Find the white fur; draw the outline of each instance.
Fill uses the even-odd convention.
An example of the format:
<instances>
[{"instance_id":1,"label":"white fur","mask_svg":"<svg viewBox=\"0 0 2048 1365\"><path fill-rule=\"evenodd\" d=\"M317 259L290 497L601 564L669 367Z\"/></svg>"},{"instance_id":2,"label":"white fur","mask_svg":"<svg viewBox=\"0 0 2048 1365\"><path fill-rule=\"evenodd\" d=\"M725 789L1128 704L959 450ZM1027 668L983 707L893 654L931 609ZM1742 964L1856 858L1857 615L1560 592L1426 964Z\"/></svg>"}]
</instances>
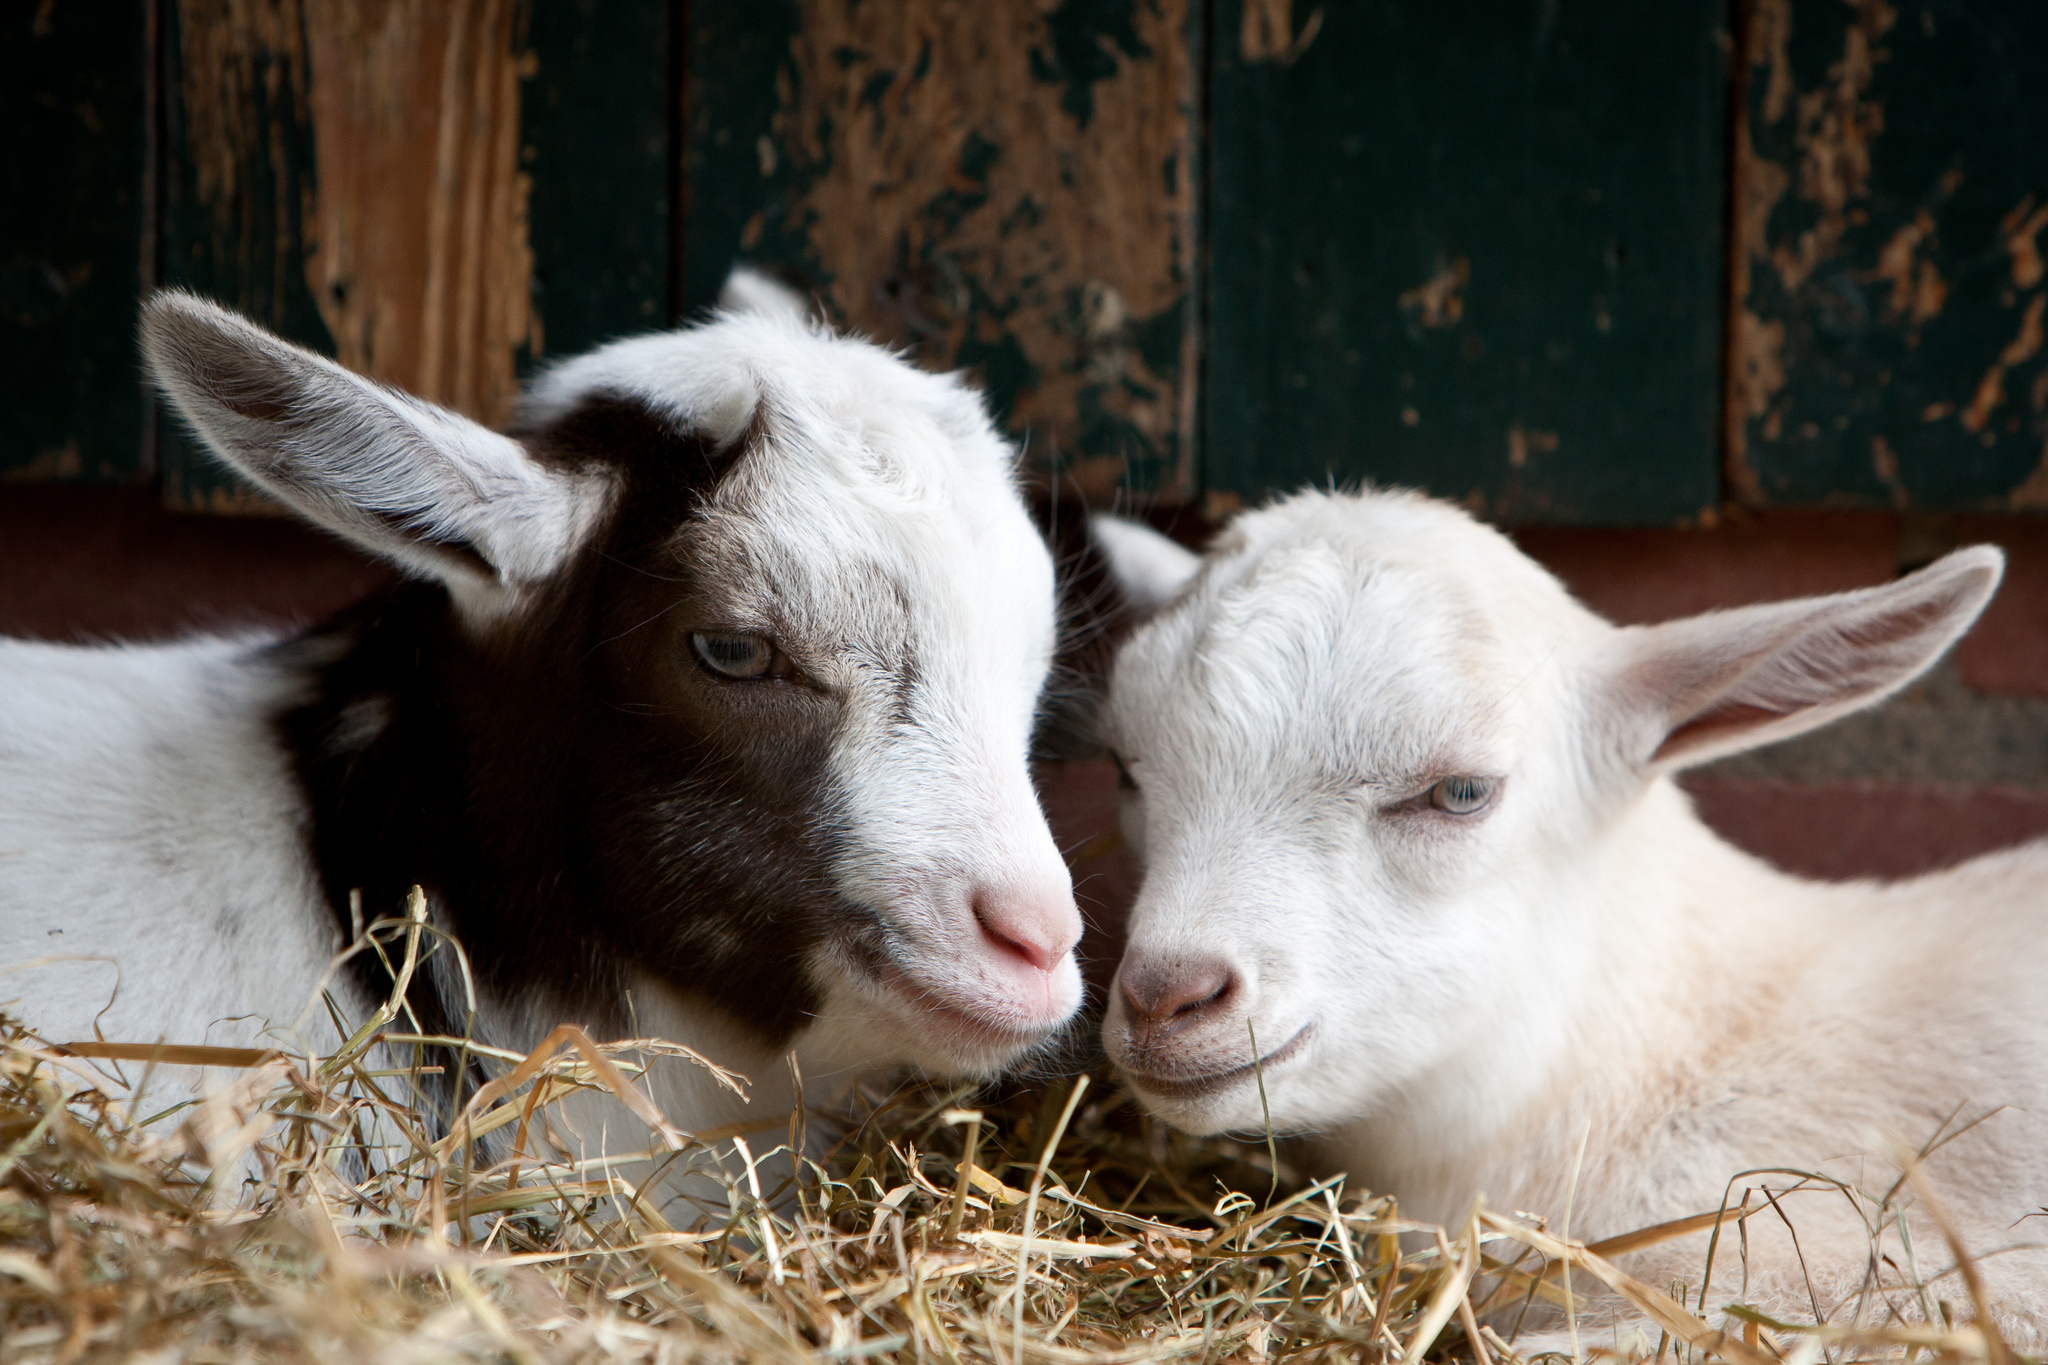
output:
<instances>
[{"instance_id":1,"label":"white fur","mask_svg":"<svg viewBox=\"0 0 2048 1365\"><path fill-rule=\"evenodd\" d=\"M1687 763L1793 734L1884 696L1929 666L1968 626L1996 586L2001 557L1980 547L1884 588L1625 630L1597 618L1508 542L1448 505L1403 494L1310 494L1238 518L1175 604L1136 634L1116 663L1107 730L1140 788L1127 813L1146 868L1119 983L1221 960L1237 975L1232 991L1162 1031L1114 993L1104 1039L1149 1108L1194 1131L1259 1130L1265 1118L1252 1074L1186 1089L1251 1063L1254 1031L1272 1124L1310 1137L1313 1160L1431 1220L1462 1220L1475 1198L1561 1220L1583 1137L1570 1232L1589 1241L1717 1208L1724 1195L1797 1184L1773 1166L1824 1172L1881 1198L1899 1173L1892 1142L1927 1143L1952 1110L1964 1122L2011 1105L1927 1164L1977 1251L2048 1240L2022 1219L2048 1197L2048 845L2033 845L1896 885L1804 883L1725 845L1701 824L1668 773ZM1823 1309L1846 1321L1866 1268L1870 1239L1842 1196L1802 1191L1785 1204L1801 1238L1796 1251L1775 1214L1748 1220L1747 1265L1732 1227L1724 1236L1706 1307L1741 1299L1783 1316L1810 1315L1808 1274ZM2037 1338L2048 1316L2048 1256L2021 1250L1984 1263L2010 1325ZM1654 1285L1701 1281L1705 1233L1636 1256L1631 1269ZM1451 774L1500 779L1491 808L1464 818L1413 801ZM1952 1263L1931 1223L1915 1212L1910 1229L1922 1274ZM1954 1275L1937 1292L1964 1309ZM1884 1250L1905 1265L1896 1231Z\"/></svg>"},{"instance_id":2,"label":"white fur","mask_svg":"<svg viewBox=\"0 0 2048 1365\"><path fill-rule=\"evenodd\" d=\"M0 928L0 962L17 971L0 988L9 1005L53 1041L107 1040L248 1046L297 1021L340 938L323 906L311 860L302 845L303 801L267 728L269 714L295 698L296 681L256 661L256 639L208 639L170 646L81 648L0 640Z\"/></svg>"},{"instance_id":3,"label":"white fur","mask_svg":"<svg viewBox=\"0 0 2048 1365\"><path fill-rule=\"evenodd\" d=\"M518 586L543 580L560 569L603 511L607 492L600 481L553 474L530 460L516 442L448 411L349 372L330 360L284 344L235 314L194 296L170 290L152 299L144 317L142 349L173 407L224 460L301 514L420 576L442 579L470 615L485 620L516 606ZM473 548L497 574L488 578L436 546L455 541Z\"/></svg>"},{"instance_id":4,"label":"white fur","mask_svg":"<svg viewBox=\"0 0 2048 1365\"><path fill-rule=\"evenodd\" d=\"M1199 557L1172 541L1135 522L1109 515L1096 515L1088 521L1092 540L1115 566L1117 579L1133 609L1147 615L1168 603L1190 579L1199 566Z\"/></svg>"},{"instance_id":5,"label":"white fur","mask_svg":"<svg viewBox=\"0 0 2048 1365\"><path fill-rule=\"evenodd\" d=\"M874 347L814 328L761 287L747 295L759 311L727 313L700 327L620 342L545 373L522 418L537 427L594 393L637 396L686 427L729 443L760 418L762 437L689 528L728 566L735 627L776 621L833 644L814 666L842 706L830 764L848 852L830 872L843 893L881 918L905 979L879 983L826 946L810 964L827 1005L793 1042L807 1075L828 1089L863 1070L911 1063L949 1074L993 1072L1062 1024L1079 1004L1072 891L1028 778L1027 737L1053 645L1053 570L1014 484L1013 453L959 379L922 374ZM155 647L70 647L0 642L0 964L64 954L114 959L122 989L108 1010L115 969L103 962L42 964L13 978L14 1010L52 1039L250 1043L296 1021L340 940L305 847L308 812L269 724L304 684L259 653L263 640L214 640ZM473 628L486 633L515 618L531 589L572 563L618 493L604 476L545 468L512 439L348 373L189 295L156 298L145 317L145 348L173 403L214 450L306 516L450 590ZM632 1002L643 1031L695 1045L761 1080L771 1108L786 1062L716 1013L649 979ZM684 1128L714 1127L751 1113L681 1066L664 1069L655 1098ZM529 1047L561 1019L546 1000L483 1000L480 1023L489 1041ZM875 681L907 658L916 662L915 687ZM331 1042L318 1013L309 1047Z\"/></svg>"}]
</instances>

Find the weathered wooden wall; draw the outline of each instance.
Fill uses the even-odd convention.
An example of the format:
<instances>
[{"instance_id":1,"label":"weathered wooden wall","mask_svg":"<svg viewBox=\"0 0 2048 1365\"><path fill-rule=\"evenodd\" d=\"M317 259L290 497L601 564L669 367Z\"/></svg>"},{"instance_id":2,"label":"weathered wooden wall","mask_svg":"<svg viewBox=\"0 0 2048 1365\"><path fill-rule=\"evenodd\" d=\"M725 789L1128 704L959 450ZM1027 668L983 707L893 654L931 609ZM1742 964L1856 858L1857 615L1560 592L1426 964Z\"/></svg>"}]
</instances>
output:
<instances>
[{"instance_id":1,"label":"weathered wooden wall","mask_svg":"<svg viewBox=\"0 0 2048 1365\"><path fill-rule=\"evenodd\" d=\"M535 361L670 320L674 37L667 3L609 5L583 0L146 0L122 32L135 49L115 62L104 26L37 20L52 34L8 38L6 60L46 86L48 156L25 163L22 200L68 205L35 228L51 240L9 241L10 279L65 281L84 251L103 282L53 308L21 305L4 334L15 373L63 367L73 398L53 403L50 387L21 389L0 467L68 479L146 477L149 450L133 354L133 309L143 273L221 300L357 369L494 424L508 419L522 375ZM160 441L163 494L174 507L250 511L261 502L167 424ZM152 111L142 89L154 80L162 95Z\"/></svg>"},{"instance_id":2,"label":"weathered wooden wall","mask_svg":"<svg viewBox=\"0 0 2048 1365\"><path fill-rule=\"evenodd\" d=\"M1276 487L1359 476L1420 485L1510 522L1703 523L1734 506L1839 504L1938 510L2048 509L2048 100L2048 4L2027 0L1484 0L1448 8L1359 0L136 0L99 9L23 4L0 30L0 94L25 132L7 166L10 200L39 206L0 225L0 360L7 368L0 477L161 484L173 505L226 510L251 503L174 430L148 421L132 352L132 299L153 282L196 287L343 361L488 421L503 421L531 365L707 306L735 260L764 264L817 293L835 320L982 381L1042 475L1101 502L1132 490L1224 509Z\"/></svg>"},{"instance_id":3,"label":"weathered wooden wall","mask_svg":"<svg viewBox=\"0 0 2048 1365\"><path fill-rule=\"evenodd\" d=\"M1012 427L1027 436L1035 468L1056 469L1098 499L1128 485L1187 493L1193 489L1195 309L1193 158L1198 96L1196 52L1187 0L901 0L887 5L848 0L694 0L690 18L688 303L708 304L732 260L765 262L821 297L837 321L912 352L923 364L974 371Z\"/></svg>"},{"instance_id":4,"label":"weathered wooden wall","mask_svg":"<svg viewBox=\"0 0 2048 1365\"><path fill-rule=\"evenodd\" d=\"M532 256L526 228L530 180L519 165L519 69L512 0L450 5L423 0L177 0L166 46L169 146L166 278L231 303L353 368L488 422L506 421L517 391L516 356L539 341L530 305ZM254 496L223 477L189 440L165 442L167 494L174 503L230 510Z\"/></svg>"},{"instance_id":5,"label":"weathered wooden wall","mask_svg":"<svg viewBox=\"0 0 2048 1365\"><path fill-rule=\"evenodd\" d=\"M1731 265L1731 352L1727 447L1730 492L1752 503L2048 510L2048 355L2043 348L2043 242L2048 210L2048 5L2026 0L1753 0L1744 34L1733 158L1737 233Z\"/></svg>"}]
</instances>

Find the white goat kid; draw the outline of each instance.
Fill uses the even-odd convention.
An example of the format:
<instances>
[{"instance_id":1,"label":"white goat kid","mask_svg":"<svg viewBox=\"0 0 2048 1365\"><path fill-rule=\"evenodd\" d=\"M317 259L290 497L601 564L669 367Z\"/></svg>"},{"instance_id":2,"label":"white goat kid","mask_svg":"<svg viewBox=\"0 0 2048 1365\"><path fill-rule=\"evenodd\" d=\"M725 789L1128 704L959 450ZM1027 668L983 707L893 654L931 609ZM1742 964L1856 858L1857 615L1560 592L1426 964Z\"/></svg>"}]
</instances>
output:
<instances>
[{"instance_id":1,"label":"white goat kid","mask_svg":"<svg viewBox=\"0 0 2048 1365\"><path fill-rule=\"evenodd\" d=\"M1585 609L1505 538L1448 505L1404 493L1303 494L1238 518L1199 562L1126 525L1096 538L1113 560L1144 550L1135 575L1160 608L1117 659L1105 724L1131 780L1125 826L1146 868L1103 1032L1109 1053L1149 1109L1196 1133L1263 1127L1252 1040L1274 1126L1305 1135L1314 1161L1432 1221L1460 1222L1483 1193L1492 1208L1562 1218L1582 1141L1570 1232L1590 1241L1701 1213L1796 1186L1804 1169L1850 1185L1782 1201L1799 1246L1774 1212L1724 1229L1711 1284L1701 1288L1705 1231L1638 1254L1632 1268L1657 1288L1687 1280L1692 1302L1848 1318L1859 1292L1954 1263L1921 1212L1874 1257L1867 1226L1900 1173L1899 1152L2009 1105L1926 1162L2010 1319L2036 1335L2048 1313L2048 1257L2008 1245L2048 1241L2019 1221L2048 1199L2048 846L2037 844L1903 883L1816 884L1782 874L1710 834L1670 776L1683 767L1790 736L1877 701L1922 672L1965 631L1993 592L2003 565L1995 548L1969 548L1885 587L1620 629ZM1964 1286L1951 1274L1933 1292L1967 1314ZM1881 1300L1862 1300L1863 1322L1886 1318ZM1912 1316L1930 1300L1892 1296Z\"/></svg>"},{"instance_id":2,"label":"white goat kid","mask_svg":"<svg viewBox=\"0 0 2048 1365\"><path fill-rule=\"evenodd\" d=\"M352 921L399 915L415 883L476 968L479 1040L523 1049L558 1022L690 1044L760 1081L752 1116L787 1102L789 1049L813 1079L906 1063L951 1076L993 1073L1050 1038L1078 1006L1078 914L1027 769L1027 743L1054 642L1054 569L1018 495L1013 456L971 390L806 323L801 304L762 280L739 276L731 309L704 325L619 342L544 373L507 436L362 378L187 294L157 295L143 317L146 357L174 408L215 452L306 518L400 565L410 581L307 633L135 647L0 642L0 965L60 957L14 978L12 1010L50 1039L252 1045L292 1027ZM699 1071L679 1064L656 1079L656 1100L686 1129L741 1117ZM410 1001L431 1032L469 1026L453 955L436 953ZM335 984L358 1017L391 986L372 956Z\"/></svg>"}]
</instances>

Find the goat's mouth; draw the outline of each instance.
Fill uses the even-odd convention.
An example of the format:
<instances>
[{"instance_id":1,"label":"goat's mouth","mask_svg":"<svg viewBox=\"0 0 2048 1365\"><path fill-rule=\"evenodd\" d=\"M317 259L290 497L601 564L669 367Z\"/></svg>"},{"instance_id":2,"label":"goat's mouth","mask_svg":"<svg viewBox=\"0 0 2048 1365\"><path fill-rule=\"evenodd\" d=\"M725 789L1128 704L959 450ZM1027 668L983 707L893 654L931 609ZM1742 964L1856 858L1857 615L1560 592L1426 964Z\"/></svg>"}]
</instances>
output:
<instances>
[{"instance_id":1,"label":"goat's mouth","mask_svg":"<svg viewBox=\"0 0 2048 1365\"><path fill-rule=\"evenodd\" d=\"M1063 1022L1035 1023L1007 1013L1000 1005L993 1009L973 1006L890 959L869 968L872 979L911 1020L922 1026L938 1025L956 1042L978 1048L1017 1051L1041 1042Z\"/></svg>"},{"instance_id":2,"label":"goat's mouth","mask_svg":"<svg viewBox=\"0 0 2048 1365\"><path fill-rule=\"evenodd\" d=\"M1287 1064L1304 1052L1316 1026L1311 1022L1300 1029L1287 1041L1255 1061L1219 1071L1191 1074L1168 1074L1143 1069L1130 1062L1118 1062L1118 1068L1134 1087L1150 1095L1171 1099L1203 1099L1242 1084L1258 1081L1263 1073Z\"/></svg>"}]
</instances>

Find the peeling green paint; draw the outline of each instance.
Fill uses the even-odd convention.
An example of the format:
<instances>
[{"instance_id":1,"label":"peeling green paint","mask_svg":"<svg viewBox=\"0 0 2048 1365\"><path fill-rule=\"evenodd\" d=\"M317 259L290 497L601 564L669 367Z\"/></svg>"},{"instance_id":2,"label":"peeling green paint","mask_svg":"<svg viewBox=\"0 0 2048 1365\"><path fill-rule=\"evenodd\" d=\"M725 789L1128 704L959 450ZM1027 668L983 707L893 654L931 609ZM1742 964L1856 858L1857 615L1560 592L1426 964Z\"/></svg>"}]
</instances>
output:
<instances>
[{"instance_id":1,"label":"peeling green paint","mask_svg":"<svg viewBox=\"0 0 2048 1365\"><path fill-rule=\"evenodd\" d=\"M1512 0L1433 8L1383 0L1324 5L1315 39L1285 60L1241 50L1247 0L1218 0L1209 134L1204 484L1249 501L1272 489L1363 478L1420 487L1506 520L1670 523L1719 505L1724 55L1719 0L1592 0L1548 7L1532 35L1531 5ZM1614 243L1626 243L1626 266L1613 269Z\"/></svg>"},{"instance_id":2,"label":"peeling green paint","mask_svg":"<svg viewBox=\"0 0 2048 1365\"><path fill-rule=\"evenodd\" d=\"M757 10L743 0L699 0L691 6L690 204L686 230L690 303L709 301L725 263L739 258L765 265L817 292L837 320L907 349L922 366L970 371L1002 420L1025 440L1033 467L1078 470L1087 479L1172 481L1187 471L1183 429L1193 411L1180 387L1188 329L1184 155L1194 91L1183 41L1186 10L1171 0L943 9L911 1L888 11L846 0L804 0L794 9ZM734 175L701 198L694 187L729 164ZM738 149L771 146L746 166Z\"/></svg>"},{"instance_id":3,"label":"peeling green paint","mask_svg":"<svg viewBox=\"0 0 2048 1365\"><path fill-rule=\"evenodd\" d=\"M1140 40L1134 28L1134 0L1064 0L1045 17L1046 44L1031 50L1031 69L1041 82L1065 87L1060 106L1085 129L1094 115L1094 85L1117 74L1119 52L1125 60L1141 60L1152 56L1152 49Z\"/></svg>"},{"instance_id":4,"label":"peeling green paint","mask_svg":"<svg viewBox=\"0 0 2048 1365\"><path fill-rule=\"evenodd\" d=\"M1971 4L1775 0L1756 6L1744 53L1745 96L1738 136L1739 293L1731 371L1731 475L1746 497L1764 503L1936 508L2048 508L2048 348L2039 339L2042 280L2017 267L2013 238L2034 207L2048 202L2048 42L2048 7L2031 0L1976 0Z\"/></svg>"}]
</instances>

